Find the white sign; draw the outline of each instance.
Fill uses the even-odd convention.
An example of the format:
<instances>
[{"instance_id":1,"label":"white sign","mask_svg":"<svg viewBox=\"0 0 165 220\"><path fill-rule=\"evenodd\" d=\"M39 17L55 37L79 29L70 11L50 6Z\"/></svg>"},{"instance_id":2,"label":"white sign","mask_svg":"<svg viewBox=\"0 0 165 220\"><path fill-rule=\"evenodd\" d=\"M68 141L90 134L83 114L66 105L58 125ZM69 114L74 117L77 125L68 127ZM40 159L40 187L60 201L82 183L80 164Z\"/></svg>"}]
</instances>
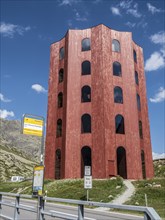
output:
<instances>
[{"instance_id":1,"label":"white sign","mask_svg":"<svg viewBox=\"0 0 165 220\"><path fill-rule=\"evenodd\" d=\"M91 176L91 166L85 166L85 176Z\"/></svg>"},{"instance_id":2,"label":"white sign","mask_svg":"<svg viewBox=\"0 0 165 220\"><path fill-rule=\"evenodd\" d=\"M34 168L33 184L33 193L37 193L38 195L42 195L43 190L43 186L44 172L44 166L37 166L35 167Z\"/></svg>"},{"instance_id":3,"label":"white sign","mask_svg":"<svg viewBox=\"0 0 165 220\"><path fill-rule=\"evenodd\" d=\"M84 176L84 188L87 189L91 189L92 187L92 176Z\"/></svg>"}]
</instances>

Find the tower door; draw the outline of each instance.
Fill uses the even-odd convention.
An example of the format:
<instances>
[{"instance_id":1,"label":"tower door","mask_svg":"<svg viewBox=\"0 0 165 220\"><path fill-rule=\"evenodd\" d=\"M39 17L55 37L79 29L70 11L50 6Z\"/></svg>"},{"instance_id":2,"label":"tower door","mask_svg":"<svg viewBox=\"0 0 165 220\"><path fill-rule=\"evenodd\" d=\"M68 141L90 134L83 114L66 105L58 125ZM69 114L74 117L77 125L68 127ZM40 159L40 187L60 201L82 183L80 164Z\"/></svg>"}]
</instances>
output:
<instances>
[{"instance_id":1,"label":"tower door","mask_svg":"<svg viewBox=\"0 0 165 220\"><path fill-rule=\"evenodd\" d=\"M81 178L85 177L84 176L84 172L85 166L90 166L92 166L92 162L91 157L91 148L87 146L84 146L81 150ZM91 167L91 171L92 169L92 167Z\"/></svg>"},{"instance_id":2,"label":"tower door","mask_svg":"<svg viewBox=\"0 0 165 220\"><path fill-rule=\"evenodd\" d=\"M117 150L117 174L121 176L122 178L127 179L127 174L126 159L126 152L124 148L122 147L118 147Z\"/></svg>"},{"instance_id":3,"label":"tower door","mask_svg":"<svg viewBox=\"0 0 165 220\"><path fill-rule=\"evenodd\" d=\"M61 177L61 151L59 148L57 151L56 149L55 162L55 179L60 179Z\"/></svg>"}]
</instances>

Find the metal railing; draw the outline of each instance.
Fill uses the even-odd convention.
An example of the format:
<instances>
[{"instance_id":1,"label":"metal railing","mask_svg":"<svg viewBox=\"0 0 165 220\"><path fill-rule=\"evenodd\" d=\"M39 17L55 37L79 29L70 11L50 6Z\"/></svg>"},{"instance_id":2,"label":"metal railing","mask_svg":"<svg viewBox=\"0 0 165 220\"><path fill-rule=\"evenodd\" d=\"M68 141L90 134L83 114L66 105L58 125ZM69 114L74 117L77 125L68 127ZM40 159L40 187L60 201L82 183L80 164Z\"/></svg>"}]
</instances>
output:
<instances>
[{"instance_id":1,"label":"metal railing","mask_svg":"<svg viewBox=\"0 0 165 220\"><path fill-rule=\"evenodd\" d=\"M74 220L84 220L84 210L85 212L84 206L107 207L106 208L123 210L136 211L143 213L144 217L144 220L161 220L160 216L157 213L152 207L137 206L123 205L119 205L107 203L94 202L90 201L75 200L71 199L67 199L39 196L37 197L38 201L36 205L36 207L31 207L24 205L20 204L20 200L21 198L30 199L34 198L33 196L21 194L8 193L0 192L0 217L7 219L12 219L17 220L21 209L27 211L36 213L36 219L39 220L44 220L44 216L58 217L58 218ZM78 206L78 210L77 217L70 216L69 214L65 213L57 213L45 210L45 201L59 202L62 203L73 204ZM12 218L1 214L2 208L2 206L14 207L14 217ZM15 197L15 204L3 201L3 197Z\"/></svg>"}]
</instances>

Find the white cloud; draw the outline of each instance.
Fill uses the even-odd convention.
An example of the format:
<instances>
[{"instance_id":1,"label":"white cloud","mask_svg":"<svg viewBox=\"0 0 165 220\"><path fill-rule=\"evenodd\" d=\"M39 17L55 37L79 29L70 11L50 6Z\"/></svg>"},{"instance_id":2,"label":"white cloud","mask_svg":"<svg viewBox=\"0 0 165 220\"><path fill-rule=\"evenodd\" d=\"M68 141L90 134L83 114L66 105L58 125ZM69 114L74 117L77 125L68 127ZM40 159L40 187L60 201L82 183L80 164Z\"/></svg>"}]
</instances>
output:
<instances>
[{"instance_id":1,"label":"white cloud","mask_svg":"<svg viewBox=\"0 0 165 220\"><path fill-rule=\"evenodd\" d=\"M75 16L75 20L80 21L87 21L87 14L88 16L87 12L85 15L79 15L81 14L77 11L76 10Z\"/></svg>"},{"instance_id":2,"label":"white cloud","mask_svg":"<svg viewBox=\"0 0 165 220\"><path fill-rule=\"evenodd\" d=\"M128 21L128 22L124 24L131 28L135 27L136 25L136 23L132 23Z\"/></svg>"},{"instance_id":3,"label":"white cloud","mask_svg":"<svg viewBox=\"0 0 165 220\"><path fill-rule=\"evenodd\" d=\"M34 84L30 87L38 93L46 93L47 91L44 87L38 84Z\"/></svg>"},{"instance_id":4,"label":"white cloud","mask_svg":"<svg viewBox=\"0 0 165 220\"><path fill-rule=\"evenodd\" d=\"M161 51L159 52L155 52L151 54L150 58L146 60L145 65L145 70L148 71L152 71L160 69L164 67L165 66L165 62L164 55Z\"/></svg>"},{"instance_id":5,"label":"white cloud","mask_svg":"<svg viewBox=\"0 0 165 220\"><path fill-rule=\"evenodd\" d=\"M88 15L89 15L87 11L83 14L78 11L77 9L73 9L73 10L75 14L75 20L78 21L85 21L89 20L87 19Z\"/></svg>"},{"instance_id":6,"label":"white cloud","mask_svg":"<svg viewBox=\"0 0 165 220\"><path fill-rule=\"evenodd\" d=\"M119 8L115 7L111 7L112 14L121 16Z\"/></svg>"},{"instance_id":7,"label":"white cloud","mask_svg":"<svg viewBox=\"0 0 165 220\"><path fill-rule=\"evenodd\" d=\"M158 44L164 44L165 42L165 32L163 31L161 31L155 34L150 36L150 39L153 43Z\"/></svg>"},{"instance_id":8,"label":"white cloud","mask_svg":"<svg viewBox=\"0 0 165 220\"><path fill-rule=\"evenodd\" d=\"M126 1L121 1L119 4L119 6L123 9L129 9L131 7L132 1L133 0L128 0Z\"/></svg>"},{"instance_id":9,"label":"white cloud","mask_svg":"<svg viewBox=\"0 0 165 220\"><path fill-rule=\"evenodd\" d=\"M100 3L102 0L93 0L93 3L96 4Z\"/></svg>"},{"instance_id":10,"label":"white cloud","mask_svg":"<svg viewBox=\"0 0 165 220\"><path fill-rule=\"evenodd\" d=\"M160 154L158 153L152 152L152 156L153 160L160 159L165 159L165 153Z\"/></svg>"},{"instance_id":11,"label":"white cloud","mask_svg":"<svg viewBox=\"0 0 165 220\"><path fill-rule=\"evenodd\" d=\"M70 18L67 22L68 26L71 27L73 26L72 20Z\"/></svg>"},{"instance_id":12,"label":"white cloud","mask_svg":"<svg viewBox=\"0 0 165 220\"><path fill-rule=\"evenodd\" d=\"M0 95L0 101L5 102L10 102L12 101L8 99L4 97L4 96L1 92Z\"/></svg>"},{"instance_id":13,"label":"white cloud","mask_svg":"<svg viewBox=\"0 0 165 220\"><path fill-rule=\"evenodd\" d=\"M29 31L32 28L29 26L25 27L18 25L16 25L8 23L2 22L0 25L0 34L1 32L2 36L12 38L14 37L14 34L18 34L22 36L25 32Z\"/></svg>"},{"instance_id":14,"label":"white cloud","mask_svg":"<svg viewBox=\"0 0 165 220\"><path fill-rule=\"evenodd\" d=\"M145 27L149 24L143 20L145 19L143 19L137 23L133 23L129 21L125 23L125 25L131 28L137 27L138 29L138 27L147 28Z\"/></svg>"},{"instance_id":15,"label":"white cloud","mask_svg":"<svg viewBox=\"0 0 165 220\"><path fill-rule=\"evenodd\" d=\"M138 4L133 2L133 0L124 0L126 1L122 1L116 6L120 7L123 11L125 11L126 14L129 14L137 18L143 17L141 16L143 15L139 12L138 8Z\"/></svg>"},{"instance_id":16,"label":"white cloud","mask_svg":"<svg viewBox=\"0 0 165 220\"><path fill-rule=\"evenodd\" d=\"M160 9L158 9L154 6L149 3L147 3L147 7L149 11L153 14L162 12L162 10Z\"/></svg>"},{"instance_id":17,"label":"white cloud","mask_svg":"<svg viewBox=\"0 0 165 220\"><path fill-rule=\"evenodd\" d=\"M5 110L1 110L0 108L0 118L6 119L6 118L10 117L14 117L14 112L12 111L8 111L4 109Z\"/></svg>"},{"instance_id":18,"label":"white cloud","mask_svg":"<svg viewBox=\"0 0 165 220\"><path fill-rule=\"evenodd\" d=\"M130 9L126 11L128 12L127 13L132 15L133 16L137 18L140 18L142 15L135 9Z\"/></svg>"},{"instance_id":19,"label":"white cloud","mask_svg":"<svg viewBox=\"0 0 165 220\"><path fill-rule=\"evenodd\" d=\"M140 18L142 15L139 13L138 8L138 4L136 4L138 3L134 4L133 8L129 8L127 11L127 14L131 14L133 16L137 18Z\"/></svg>"},{"instance_id":20,"label":"white cloud","mask_svg":"<svg viewBox=\"0 0 165 220\"><path fill-rule=\"evenodd\" d=\"M72 6L73 4L81 2L81 0L59 0L58 3L59 1L59 6L68 6L66 5Z\"/></svg>"},{"instance_id":21,"label":"white cloud","mask_svg":"<svg viewBox=\"0 0 165 220\"><path fill-rule=\"evenodd\" d=\"M160 87L158 91L154 96L153 98L150 98L150 101L154 103L156 103L163 102L165 99L165 89L162 87Z\"/></svg>"}]
</instances>

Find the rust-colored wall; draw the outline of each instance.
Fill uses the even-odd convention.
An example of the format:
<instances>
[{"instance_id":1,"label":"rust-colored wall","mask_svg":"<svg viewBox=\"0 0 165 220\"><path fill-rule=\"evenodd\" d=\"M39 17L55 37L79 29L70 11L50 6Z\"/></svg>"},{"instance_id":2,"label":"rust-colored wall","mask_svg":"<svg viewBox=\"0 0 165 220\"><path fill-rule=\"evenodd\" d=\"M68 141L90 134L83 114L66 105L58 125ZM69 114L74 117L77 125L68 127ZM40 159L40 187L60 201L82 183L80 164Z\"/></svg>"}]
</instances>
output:
<instances>
[{"instance_id":1,"label":"rust-colored wall","mask_svg":"<svg viewBox=\"0 0 165 220\"><path fill-rule=\"evenodd\" d=\"M117 175L117 164L116 151L119 146L123 146L126 150L127 176L128 179L142 179L141 149L145 152L146 175L147 179L153 177L153 171L149 124L146 94L146 89L144 71L143 54L142 49L132 41L132 34L129 32L119 32L111 29L103 25L99 25L90 29L80 30L69 30L66 35L62 40L51 45L49 87L48 110L45 160L46 178L55 178L55 150L61 149L61 178L81 178L81 150L83 146L89 146L92 151L92 174L93 178L106 178ZM81 116L86 113L90 114L92 119L92 133L81 134ZM115 115L122 114L125 121L125 134L115 134ZM81 88L85 85L91 86L91 102L81 103ZM114 86L120 86L123 90L123 104L114 103ZM91 75L81 75L81 63L86 60L91 61ZM122 77L113 76L113 72L112 65L114 61L120 62L122 67ZM85 38L91 38L91 50L82 52L81 49L81 41ZM56 138L56 125L59 118L63 120L63 130L62 137ZM121 49L120 53L112 51L112 39L117 39L120 43ZM59 92L63 92L64 100L62 109L57 107L57 97ZM58 73L60 68L64 68L64 82L58 84ZM64 46L65 48L65 58L59 61L59 49ZM136 93L140 94L141 102L141 111L139 112L137 108ZM143 140L139 136L139 127L138 122L140 119L143 124ZM138 73L139 77L139 86L136 85L134 75L135 69ZM133 49L135 49L137 56L137 65L133 60Z\"/></svg>"}]
</instances>

